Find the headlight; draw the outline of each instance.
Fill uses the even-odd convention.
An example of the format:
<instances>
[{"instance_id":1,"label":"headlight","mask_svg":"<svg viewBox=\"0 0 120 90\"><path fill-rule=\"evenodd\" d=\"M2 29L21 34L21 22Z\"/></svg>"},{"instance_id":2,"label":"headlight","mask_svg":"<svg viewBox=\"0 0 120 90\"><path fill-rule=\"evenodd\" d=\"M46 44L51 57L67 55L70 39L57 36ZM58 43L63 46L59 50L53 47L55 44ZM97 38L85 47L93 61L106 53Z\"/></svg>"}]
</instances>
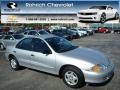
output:
<instances>
[{"instance_id":1,"label":"headlight","mask_svg":"<svg viewBox=\"0 0 120 90\"><path fill-rule=\"evenodd\" d=\"M102 64L97 64L95 65L88 70L86 71L89 71L98 73L105 70L106 68L107 70L107 66L106 66Z\"/></svg>"},{"instance_id":2,"label":"headlight","mask_svg":"<svg viewBox=\"0 0 120 90\"><path fill-rule=\"evenodd\" d=\"M94 65L96 66L93 66L90 70L94 72L100 72L101 70L99 65Z\"/></svg>"}]
</instances>

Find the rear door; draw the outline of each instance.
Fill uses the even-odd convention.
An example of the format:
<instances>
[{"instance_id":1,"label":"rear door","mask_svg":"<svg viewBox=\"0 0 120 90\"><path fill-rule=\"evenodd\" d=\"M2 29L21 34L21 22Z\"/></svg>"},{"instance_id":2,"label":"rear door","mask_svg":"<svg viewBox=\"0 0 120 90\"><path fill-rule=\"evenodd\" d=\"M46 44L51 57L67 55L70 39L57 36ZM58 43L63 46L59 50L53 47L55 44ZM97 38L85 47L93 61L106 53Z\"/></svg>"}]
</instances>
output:
<instances>
[{"instance_id":1,"label":"rear door","mask_svg":"<svg viewBox=\"0 0 120 90\"><path fill-rule=\"evenodd\" d=\"M31 46L32 42L32 38L26 38L24 39L17 44L15 48L15 50L13 50L14 53L20 64L21 65L29 67L31 67L31 65L32 57L31 59L32 54L31 56L32 48L32 44Z\"/></svg>"}]
</instances>

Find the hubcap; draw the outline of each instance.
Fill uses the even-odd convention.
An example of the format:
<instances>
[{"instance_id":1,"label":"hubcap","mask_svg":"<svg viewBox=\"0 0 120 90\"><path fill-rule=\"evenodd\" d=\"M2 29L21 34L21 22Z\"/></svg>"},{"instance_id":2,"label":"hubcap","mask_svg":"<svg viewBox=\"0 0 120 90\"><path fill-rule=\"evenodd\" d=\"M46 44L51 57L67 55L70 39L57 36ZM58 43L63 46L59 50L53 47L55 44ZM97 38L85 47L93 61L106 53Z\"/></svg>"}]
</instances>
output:
<instances>
[{"instance_id":1,"label":"hubcap","mask_svg":"<svg viewBox=\"0 0 120 90\"><path fill-rule=\"evenodd\" d=\"M4 48L2 44L0 44L0 49L4 49Z\"/></svg>"},{"instance_id":2,"label":"hubcap","mask_svg":"<svg viewBox=\"0 0 120 90\"><path fill-rule=\"evenodd\" d=\"M65 73L65 78L66 82L70 85L76 85L78 82L78 78L76 74L72 71L69 71Z\"/></svg>"},{"instance_id":3,"label":"hubcap","mask_svg":"<svg viewBox=\"0 0 120 90\"><path fill-rule=\"evenodd\" d=\"M105 22L106 18L107 17L103 14L101 17L101 22Z\"/></svg>"},{"instance_id":4,"label":"hubcap","mask_svg":"<svg viewBox=\"0 0 120 90\"><path fill-rule=\"evenodd\" d=\"M119 19L119 15L117 13L115 18L118 19Z\"/></svg>"},{"instance_id":5,"label":"hubcap","mask_svg":"<svg viewBox=\"0 0 120 90\"><path fill-rule=\"evenodd\" d=\"M15 60L13 59L12 58L11 63L12 68L16 68L16 64L17 65Z\"/></svg>"}]
</instances>

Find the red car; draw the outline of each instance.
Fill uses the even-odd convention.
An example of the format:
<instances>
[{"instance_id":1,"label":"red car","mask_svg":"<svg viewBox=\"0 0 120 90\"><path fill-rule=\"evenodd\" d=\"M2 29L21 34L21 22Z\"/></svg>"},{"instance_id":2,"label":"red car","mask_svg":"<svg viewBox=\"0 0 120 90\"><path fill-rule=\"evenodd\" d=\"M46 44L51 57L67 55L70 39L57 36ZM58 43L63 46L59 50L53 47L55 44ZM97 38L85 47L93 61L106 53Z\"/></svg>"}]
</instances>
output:
<instances>
[{"instance_id":1,"label":"red car","mask_svg":"<svg viewBox=\"0 0 120 90\"><path fill-rule=\"evenodd\" d=\"M99 27L97 32L100 33L110 33L110 30L107 28L103 27Z\"/></svg>"}]
</instances>

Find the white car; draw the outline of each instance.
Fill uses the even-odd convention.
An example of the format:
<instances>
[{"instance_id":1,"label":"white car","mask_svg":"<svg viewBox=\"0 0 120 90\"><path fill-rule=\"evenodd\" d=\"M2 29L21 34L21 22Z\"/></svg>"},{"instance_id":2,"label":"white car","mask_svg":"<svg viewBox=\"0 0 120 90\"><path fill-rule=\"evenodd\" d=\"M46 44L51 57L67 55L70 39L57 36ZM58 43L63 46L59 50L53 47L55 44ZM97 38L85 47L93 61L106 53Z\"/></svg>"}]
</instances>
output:
<instances>
[{"instance_id":1,"label":"white car","mask_svg":"<svg viewBox=\"0 0 120 90\"><path fill-rule=\"evenodd\" d=\"M103 6L93 6L88 9L79 11L77 15L78 16L80 21L93 21L103 23L107 20L110 19L114 18L115 19L119 19L119 15L117 11L117 9L113 9L111 6L107 5Z\"/></svg>"}]
</instances>

